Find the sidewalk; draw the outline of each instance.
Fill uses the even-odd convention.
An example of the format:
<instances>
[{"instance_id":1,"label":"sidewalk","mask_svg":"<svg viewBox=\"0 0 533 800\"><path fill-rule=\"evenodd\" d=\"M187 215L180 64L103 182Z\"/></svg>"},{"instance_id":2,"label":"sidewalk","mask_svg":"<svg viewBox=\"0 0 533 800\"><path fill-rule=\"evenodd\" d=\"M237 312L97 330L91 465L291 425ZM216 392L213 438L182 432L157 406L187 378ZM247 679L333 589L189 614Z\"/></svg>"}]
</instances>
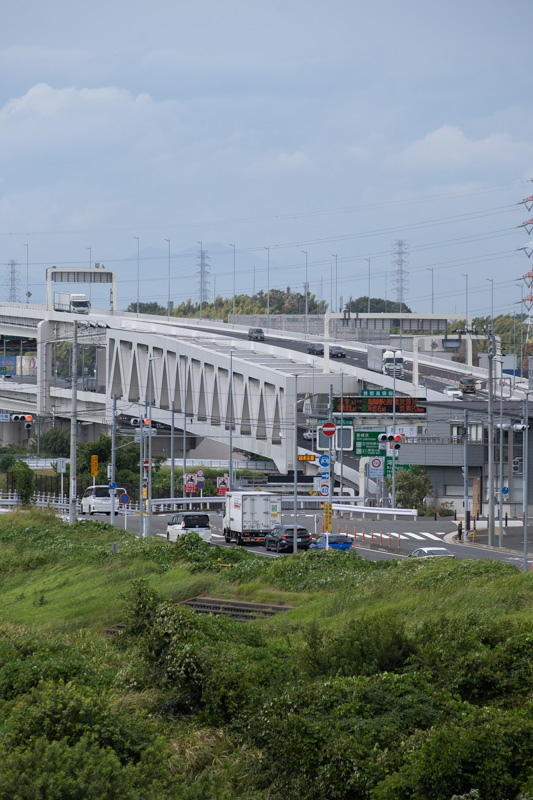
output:
<instances>
[{"instance_id":1,"label":"sidewalk","mask_svg":"<svg viewBox=\"0 0 533 800\"><path fill-rule=\"evenodd\" d=\"M486 519L481 519L476 522L476 529L471 528L468 534L468 538L463 537L461 541L457 538L457 533L447 534L445 540L449 543L475 545L492 550L506 551L512 553L523 553L524 544L523 527L523 521L518 519L509 520L507 525L503 524L503 546L499 548L499 527L498 520L495 521L495 545L488 545L488 528ZM533 555L533 525L528 525L528 554Z\"/></svg>"}]
</instances>

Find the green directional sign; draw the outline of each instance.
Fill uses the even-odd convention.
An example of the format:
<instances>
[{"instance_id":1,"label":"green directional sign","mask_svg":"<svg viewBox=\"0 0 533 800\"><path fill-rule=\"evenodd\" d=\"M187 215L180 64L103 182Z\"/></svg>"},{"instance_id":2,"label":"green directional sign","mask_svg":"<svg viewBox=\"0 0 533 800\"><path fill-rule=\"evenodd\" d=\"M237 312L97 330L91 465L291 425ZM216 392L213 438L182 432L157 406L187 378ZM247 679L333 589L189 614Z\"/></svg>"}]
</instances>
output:
<instances>
[{"instance_id":1,"label":"green directional sign","mask_svg":"<svg viewBox=\"0 0 533 800\"><path fill-rule=\"evenodd\" d=\"M354 455L357 457L363 457L380 456L384 455L384 450L380 447L379 438L380 434L385 432L385 430L379 431L368 431L354 429Z\"/></svg>"},{"instance_id":2,"label":"green directional sign","mask_svg":"<svg viewBox=\"0 0 533 800\"><path fill-rule=\"evenodd\" d=\"M392 477L392 468L393 460L392 456L385 456L384 473L384 477ZM410 469L410 465L401 465L396 462L396 466L395 470L397 474L401 470Z\"/></svg>"},{"instance_id":3,"label":"green directional sign","mask_svg":"<svg viewBox=\"0 0 533 800\"><path fill-rule=\"evenodd\" d=\"M367 389L361 391L361 397L393 397L393 390L387 389Z\"/></svg>"}]
</instances>

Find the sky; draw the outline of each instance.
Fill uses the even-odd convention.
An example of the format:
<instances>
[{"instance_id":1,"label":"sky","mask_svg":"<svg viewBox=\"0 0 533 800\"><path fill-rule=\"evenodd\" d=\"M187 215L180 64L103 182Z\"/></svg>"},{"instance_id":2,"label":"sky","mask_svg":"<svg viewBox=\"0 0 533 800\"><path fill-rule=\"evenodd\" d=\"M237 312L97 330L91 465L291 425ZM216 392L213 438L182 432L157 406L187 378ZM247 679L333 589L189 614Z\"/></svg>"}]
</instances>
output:
<instances>
[{"instance_id":1,"label":"sky","mask_svg":"<svg viewBox=\"0 0 533 800\"><path fill-rule=\"evenodd\" d=\"M530 0L460 0L440 4L419 0L385 0L372 4L358 0L197 0L193 3L176 0L97 0L84 4L55 0L22 0L3 7L0 46L0 297L10 299L10 262L17 262L17 299L44 303L46 267L103 265L117 272L119 309L140 301L197 300L199 249L208 251L210 296L288 287L302 292L307 278L311 292L336 308L354 296L397 298L397 241L404 242L404 300L413 311L464 313L475 315L514 313L529 290L519 279L533 267L522 248L533 239L520 225L533 216L520 201L533 194L533 115L530 79L532 6ZM92 289L93 306L107 307L109 296Z\"/></svg>"}]
</instances>

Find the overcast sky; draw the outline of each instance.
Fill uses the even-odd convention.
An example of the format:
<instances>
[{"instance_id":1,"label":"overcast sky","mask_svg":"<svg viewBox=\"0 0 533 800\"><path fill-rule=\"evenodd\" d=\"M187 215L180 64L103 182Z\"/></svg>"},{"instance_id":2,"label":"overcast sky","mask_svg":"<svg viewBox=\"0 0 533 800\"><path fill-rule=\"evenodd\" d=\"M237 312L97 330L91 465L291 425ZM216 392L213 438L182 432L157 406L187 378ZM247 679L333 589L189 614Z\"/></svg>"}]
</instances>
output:
<instances>
[{"instance_id":1,"label":"overcast sky","mask_svg":"<svg viewBox=\"0 0 533 800\"><path fill-rule=\"evenodd\" d=\"M433 277L435 311L464 312L468 272L469 313L489 313L493 285L495 313L513 312L521 293L516 281L533 266L519 249L533 239L519 225L533 216L519 201L533 193L533 108L531 102L531 0L449 0L444 4L419 0L384 0L373 4L359 0L197 0L193 3L182 0L95 0L84 4L63 0L21 0L3 6L0 41L0 263L20 262L19 299L25 299L27 276L33 301L44 301L45 268L52 265L87 266L95 260L117 271L119 308L137 300L137 239L139 243L139 297L167 304L169 242L172 301L198 298L196 263L200 240L208 251L211 271L210 294L232 295L234 248L236 291L252 292L267 287L267 256L270 252L270 287L304 289L306 256L310 290L331 304L337 254L337 296L367 296L369 258L371 296L395 299L394 243L402 239L409 247L405 301L416 311L431 310ZM0 291L7 300L7 269L4 265Z\"/></svg>"}]
</instances>

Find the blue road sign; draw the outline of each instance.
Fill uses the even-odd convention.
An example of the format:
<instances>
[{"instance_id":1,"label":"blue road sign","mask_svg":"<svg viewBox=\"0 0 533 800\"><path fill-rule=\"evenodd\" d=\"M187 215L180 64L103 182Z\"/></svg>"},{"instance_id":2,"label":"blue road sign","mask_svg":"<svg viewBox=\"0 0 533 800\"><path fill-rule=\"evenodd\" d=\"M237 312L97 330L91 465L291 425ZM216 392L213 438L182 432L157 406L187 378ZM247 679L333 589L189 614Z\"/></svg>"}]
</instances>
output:
<instances>
[{"instance_id":1,"label":"blue road sign","mask_svg":"<svg viewBox=\"0 0 533 800\"><path fill-rule=\"evenodd\" d=\"M198 489L203 489L204 487L204 481L202 480L197 480L196 484Z\"/></svg>"},{"instance_id":2,"label":"blue road sign","mask_svg":"<svg viewBox=\"0 0 533 800\"><path fill-rule=\"evenodd\" d=\"M108 484L108 488L112 490L116 489L117 487L117 486L116 482L111 482Z\"/></svg>"},{"instance_id":3,"label":"blue road sign","mask_svg":"<svg viewBox=\"0 0 533 800\"><path fill-rule=\"evenodd\" d=\"M121 494L119 499L122 504L127 504L129 501L129 495L125 493Z\"/></svg>"},{"instance_id":4,"label":"blue road sign","mask_svg":"<svg viewBox=\"0 0 533 800\"><path fill-rule=\"evenodd\" d=\"M319 462L320 466L325 467L329 467L329 463L330 463L328 455L323 455L319 458Z\"/></svg>"},{"instance_id":5,"label":"blue road sign","mask_svg":"<svg viewBox=\"0 0 533 800\"><path fill-rule=\"evenodd\" d=\"M503 488L502 486L502 494L504 495L508 495L509 493L509 487L504 486Z\"/></svg>"}]
</instances>

